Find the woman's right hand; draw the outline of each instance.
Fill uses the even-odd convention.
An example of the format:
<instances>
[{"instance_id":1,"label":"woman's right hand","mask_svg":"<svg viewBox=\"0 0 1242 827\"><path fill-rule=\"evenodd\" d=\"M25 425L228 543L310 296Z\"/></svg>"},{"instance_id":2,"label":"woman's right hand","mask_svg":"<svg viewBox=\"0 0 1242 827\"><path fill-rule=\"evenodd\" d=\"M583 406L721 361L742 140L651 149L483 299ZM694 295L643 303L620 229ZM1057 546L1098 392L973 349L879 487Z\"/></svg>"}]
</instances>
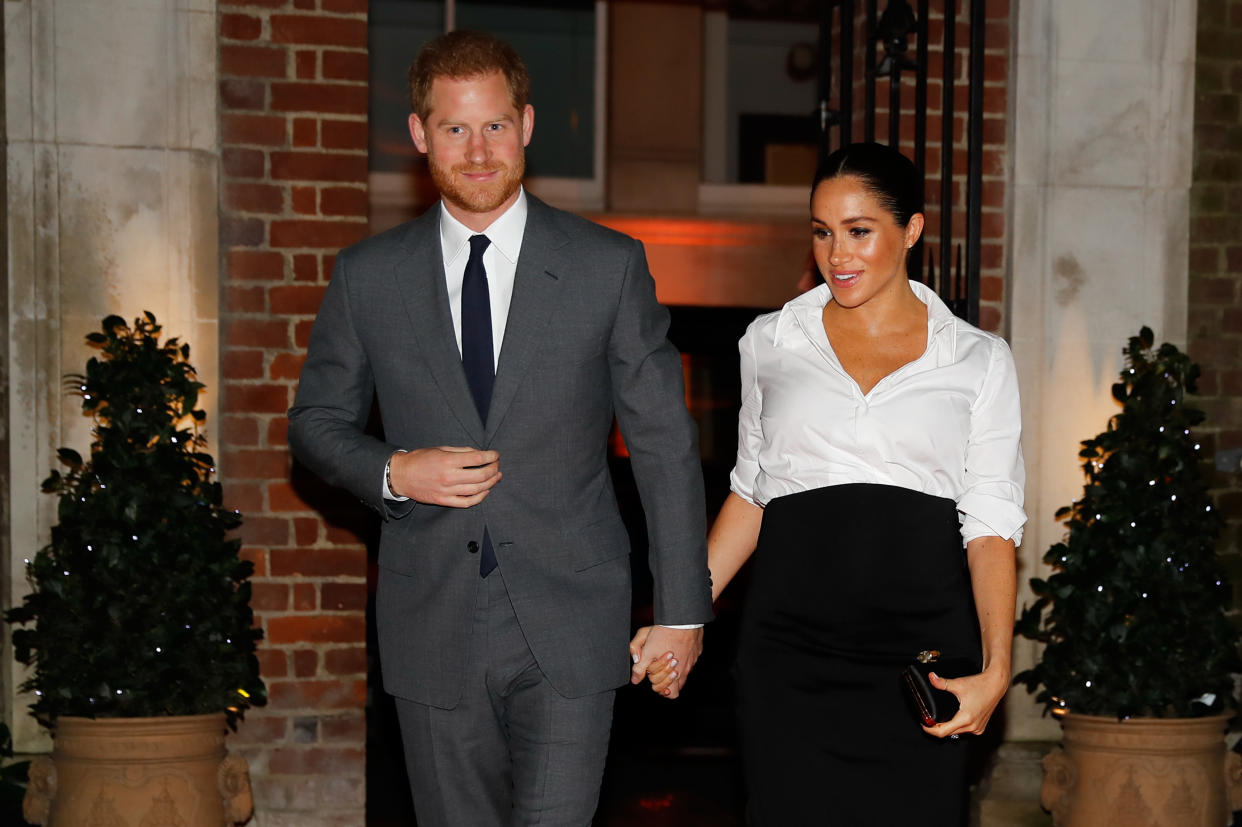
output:
<instances>
[{"instance_id":1,"label":"woman's right hand","mask_svg":"<svg viewBox=\"0 0 1242 827\"><path fill-rule=\"evenodd\" d=\"M650 682L653 691L660 695L667 696L671 695L671 687L678 677L677 662L673 657L673 653L669 651L658 657L653 659L643 666L643 672ZM638 670L638 660L653 628L651 625L639 628L629 646L631 656Z\"/></svg>"}]
</instances>

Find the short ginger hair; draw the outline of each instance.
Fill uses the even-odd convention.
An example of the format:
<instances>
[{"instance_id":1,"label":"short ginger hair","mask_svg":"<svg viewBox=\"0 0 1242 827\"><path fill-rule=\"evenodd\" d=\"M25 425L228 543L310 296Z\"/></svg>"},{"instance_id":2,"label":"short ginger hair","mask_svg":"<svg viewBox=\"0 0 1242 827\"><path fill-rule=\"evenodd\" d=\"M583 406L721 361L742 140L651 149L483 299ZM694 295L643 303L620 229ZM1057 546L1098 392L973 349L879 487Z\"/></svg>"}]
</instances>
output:
<instances>
[{"instance_id":1,"label":"short ginger hair","mask_svg":"<svg viewBox=\"0 0 1242 827\"><path fill-rule=\"evenodd\" d=\"M475 31L459 30L440 35L426 44L409 67L408 80L411 111L425 121L431 110L431 90L433 82L437 77L468 79L500 72L505 79L512 104L520 113L530 100L530 79L526 67L516 51L506 42L492 35Z\"/></svg>"}]
</instances>

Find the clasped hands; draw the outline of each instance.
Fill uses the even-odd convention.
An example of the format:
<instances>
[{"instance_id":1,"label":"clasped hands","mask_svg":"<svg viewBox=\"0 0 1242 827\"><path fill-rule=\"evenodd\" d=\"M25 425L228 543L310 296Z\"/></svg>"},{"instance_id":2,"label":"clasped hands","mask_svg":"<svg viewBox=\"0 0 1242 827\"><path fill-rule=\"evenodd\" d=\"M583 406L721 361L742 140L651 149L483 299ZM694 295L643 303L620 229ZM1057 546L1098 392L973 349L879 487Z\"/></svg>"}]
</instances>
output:
<instances>
[{"instance_id":1,"label":"clasped hands","mask_svg":"<svg viewBox=\"0 0 1242 827\"><path fill-rule=\"evenodd\" d=\"M700 627L691 629L679 629L662 626L645 626L638 630L629 646L632 661L631 684L640 684L645 677L650 681L652 690L661 696L673 699L677 698L702 651L704 629Z\"/></svg>"}]
</instances>

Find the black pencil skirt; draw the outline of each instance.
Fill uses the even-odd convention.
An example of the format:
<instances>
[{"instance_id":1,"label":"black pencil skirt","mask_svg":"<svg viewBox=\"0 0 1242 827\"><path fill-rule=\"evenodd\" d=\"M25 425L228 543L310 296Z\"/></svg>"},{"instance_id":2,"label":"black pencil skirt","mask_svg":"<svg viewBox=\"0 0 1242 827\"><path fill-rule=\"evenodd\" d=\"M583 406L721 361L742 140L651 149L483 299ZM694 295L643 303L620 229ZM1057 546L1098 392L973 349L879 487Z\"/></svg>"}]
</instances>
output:
<instances>
[{"instance_id":1,"label":"black pencil skirt","mask_svg":"<svg viewBox=\"0 0 1242 827\"><path fill-rule=\"evenodd\" d=\"M937 739L925 734L901 691L900 670L923 650L939 649L944 657L981 658L980 635L954 501L888 485L849 484L820 488L774 499L765 510L745 605L738 657L739 728L747 788L747 823L753 827L940 825L955 827L966 823L968 739Z\"/></svg>"}]
</instances>

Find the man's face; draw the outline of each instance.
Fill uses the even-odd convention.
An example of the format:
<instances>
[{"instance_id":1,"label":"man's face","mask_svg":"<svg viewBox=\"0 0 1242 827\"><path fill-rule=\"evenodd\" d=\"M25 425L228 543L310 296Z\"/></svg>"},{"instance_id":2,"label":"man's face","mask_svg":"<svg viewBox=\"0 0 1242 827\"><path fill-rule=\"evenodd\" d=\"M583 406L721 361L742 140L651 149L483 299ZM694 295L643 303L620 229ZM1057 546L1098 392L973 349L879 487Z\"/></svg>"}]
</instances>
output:
<instances>
[{"instance_id":1,"label":"man's face","mask_svg":"<svg viewBox=\"0 0 1242 827\"><path fill-rule=\"evenodd\" d=\"M524 147L529 143L533 128L533 109L528 103L520 113L512 104L503 74L496 73L465 79L437 77L432 82L430 111L425 121L413 113L409 119L410 134L416 147L427 155L431 174L450 213L470 229L483 230L515 201L524 172Z\"/></svg>"}]
</instances>

